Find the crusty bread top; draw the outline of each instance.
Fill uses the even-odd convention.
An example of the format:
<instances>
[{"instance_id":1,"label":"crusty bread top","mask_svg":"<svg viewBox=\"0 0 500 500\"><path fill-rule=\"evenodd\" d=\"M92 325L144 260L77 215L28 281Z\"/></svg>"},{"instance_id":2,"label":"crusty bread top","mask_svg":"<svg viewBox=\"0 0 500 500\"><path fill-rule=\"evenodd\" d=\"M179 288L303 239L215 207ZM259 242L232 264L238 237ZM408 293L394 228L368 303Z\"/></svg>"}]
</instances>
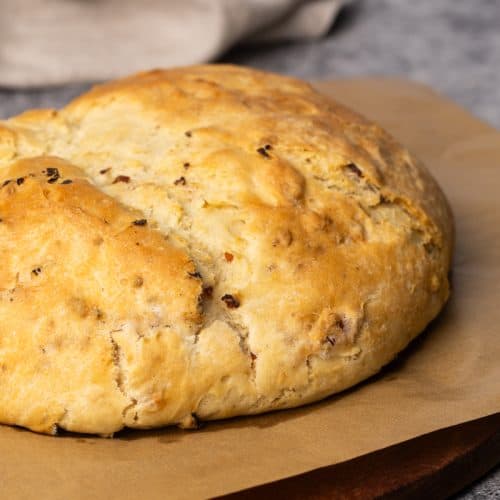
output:
<instances>
[{"instance_id":1,"label":"crusty bread top","mask_svg":"<svg viewBox=\"0 0 500 500\"><path fill-rule=\"evenodd\" d=\"M446 200L425 168L378 126L313 91L309 85L294 79L237 67L210 65L144 73L96 87L61 110L30 111L0 124L0 414L0 421L51 433L57 426L76 431L110 434L124 426L145 427L194 421L192 416L215 418L301 404L342 389L376 372L424 328L446 302L452 243L452 219Z\"/></svg>"}]
</instances>

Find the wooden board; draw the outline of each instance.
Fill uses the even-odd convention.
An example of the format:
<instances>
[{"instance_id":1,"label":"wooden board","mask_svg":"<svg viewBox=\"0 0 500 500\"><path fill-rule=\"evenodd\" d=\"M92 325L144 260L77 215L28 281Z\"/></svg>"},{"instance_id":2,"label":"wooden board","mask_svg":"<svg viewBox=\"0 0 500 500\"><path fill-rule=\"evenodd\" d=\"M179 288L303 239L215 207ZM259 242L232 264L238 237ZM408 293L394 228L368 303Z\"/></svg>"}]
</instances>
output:
<instances>
[{"instance_id":1,"label":"wooden board","mask_svg":"<svg viewBox=\"0 0 500 500\"><path fill-rule=\"evenodd\" d=\"M417 438L337 465L322 468L303 474L242 491L221 498L239 500L254 498L291 499L373 499L377 498L420 499L425 498L436 499L449 497L481 476L500 462L500 413L488 417L438 431Z\"/></svg>"}]
</instances>

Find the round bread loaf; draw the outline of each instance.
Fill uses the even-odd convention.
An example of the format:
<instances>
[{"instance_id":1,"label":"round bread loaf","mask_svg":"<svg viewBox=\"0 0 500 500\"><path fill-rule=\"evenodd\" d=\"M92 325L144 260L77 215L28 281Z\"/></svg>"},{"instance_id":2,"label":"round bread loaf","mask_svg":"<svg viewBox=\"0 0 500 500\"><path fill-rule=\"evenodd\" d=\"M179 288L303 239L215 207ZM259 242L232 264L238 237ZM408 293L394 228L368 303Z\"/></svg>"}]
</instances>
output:
<instances>
[{"instance_id":1,"label":"round bread loaf","mask_svg":"<svg viewBox=\"0 0 500 500\"><path fill-rule=\"evenodd\" d=\"M452 218L444 196L425 168L381 128L314 91L308 84L287 77L231 66L208 65L145 73L95 87L62 110L32 110L0 124L0 423L20 425L39 432L54 433L59 429L110 436L124 427L148 428L173 424L189 427L197 422L302 405L347 388L377 372L400 351L436 316L449 296L448 274L452 247Z\"/></svg>"}]
</instances>

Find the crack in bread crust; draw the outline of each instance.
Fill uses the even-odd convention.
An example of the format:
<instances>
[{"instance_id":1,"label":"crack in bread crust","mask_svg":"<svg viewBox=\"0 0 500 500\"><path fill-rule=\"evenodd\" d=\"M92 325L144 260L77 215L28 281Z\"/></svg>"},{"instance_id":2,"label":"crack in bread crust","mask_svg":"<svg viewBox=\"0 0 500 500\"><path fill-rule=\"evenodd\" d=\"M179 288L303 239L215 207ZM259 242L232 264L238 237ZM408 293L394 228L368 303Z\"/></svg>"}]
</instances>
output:
<instances>
[{"instance_id":1,"label":"crack in bread crust","mask_svg":"<svg viewBox=\"0 0 500 500\"><path fill-rule=\"evenodd\" d=\"M440 189L422 165L378 126L317 93L303 81L237 67L207 65L143 73L94 88L61 110L31 111L0 123L0 349L0 421L50 433L55 423L66 430L111 435L125 426L143 428L173 424L196 427L199 420L226 417L300 405L344 389L377 372L434 318L448 298L453 227L450 210Z\"/></svg>"},{"instance_id":2,"label":"crack in bread crust","mask_svg":"<svg viewBox=\"0 0 500 500\"><path fill-rule=\"evenodd\" d=\"M123 395L130 401L129 405L125 406L122 411L122 416L125 421L127 417L127 413L131 411L135 408L137 404L137 400L128 396L126 385L126 379L124 371L122 364L122 354L121 349L118 343L114 340L113 336L113 332L109 332L109 336L112 347L112 357L113 363L115 367L115 381L118 388Z\"/></svg>"}]
</instances>

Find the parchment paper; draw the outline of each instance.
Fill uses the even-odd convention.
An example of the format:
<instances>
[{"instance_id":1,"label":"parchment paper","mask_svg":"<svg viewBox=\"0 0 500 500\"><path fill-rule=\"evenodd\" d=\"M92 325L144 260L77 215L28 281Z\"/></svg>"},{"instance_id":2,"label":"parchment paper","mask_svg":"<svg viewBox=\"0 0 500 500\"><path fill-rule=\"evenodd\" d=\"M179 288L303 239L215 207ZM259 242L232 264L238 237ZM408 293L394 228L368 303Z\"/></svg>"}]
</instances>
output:
<instances>
[{"instance_id":1,"label":"parchment paper","mask_svg":"<svg viewBox=\"0 0 500 500\"><path fill-rule=\"evenodd\" d=\"M452 205L456 217L457 237L452 299L439 319L394 363L380 375L350 391L305 408L211 424L199 431L166 430L150 432L126 432L112 440L84 436L46 437L19 429L0 426L0 497L22 499L133 499L197 498L223 494L339 462L439 429L500 411L500 134L425 87L404 81L367 79L320 84L322 90L379 122L424 160L443 187Z\"/></svg>"}]
</instances>

